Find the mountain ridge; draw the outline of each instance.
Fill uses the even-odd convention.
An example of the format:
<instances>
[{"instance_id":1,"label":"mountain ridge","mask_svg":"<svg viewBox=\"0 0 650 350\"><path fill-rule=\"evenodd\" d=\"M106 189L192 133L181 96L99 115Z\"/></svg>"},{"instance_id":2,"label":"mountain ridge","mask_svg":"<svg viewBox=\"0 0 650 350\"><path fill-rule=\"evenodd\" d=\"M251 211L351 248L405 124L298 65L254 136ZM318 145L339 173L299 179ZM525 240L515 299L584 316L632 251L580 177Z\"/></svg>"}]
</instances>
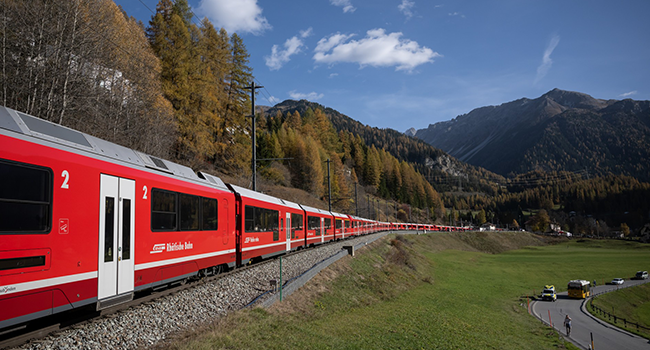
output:
<instances>
[{"instance_id":1,"label":"mountain ridge","mask_svg":"<svg viewBox=\"0 0 650 350\"><path fill-rule=\"evenodd\" d=\"M650 176L648 166L640 163L650 158L650 101L596 99L583 93L554 89L535 99L523 98L496 106L480 107L446 122L430 124L428 128L417 130L415 137L447 152L457 159L505 176L515 173L522 173L535 170L554 171L562 170L575 171L586 169L599 174L613 173L634 176L647 181Z\"/></svg>"},{"instance_id":2,"label":"mountain ridge","mask_svg":"<svg viewBox=\"0 0 650 350\"><path fill-rule=\"evenodd\" d=\"M325 107L317 103L304 100L286 100L266 110L265 114L270 117L279 113L286 116L296 111L302 115L309 109L314 110L321 109L331 121L337 131L346 131L360 136L368 146L373 145L379 149L385 149L399 160L416 164L416 168L429 179L442 177L451 178L463 177L473 182L473 189L481 188L490 194L493 190L485 179L496 179L500 182L504 180L501 176L459 161L447 153L416 138L408 136L403 133L390 128L382 129L365 125L329 107Z\"/></svg>"}]
</instances>

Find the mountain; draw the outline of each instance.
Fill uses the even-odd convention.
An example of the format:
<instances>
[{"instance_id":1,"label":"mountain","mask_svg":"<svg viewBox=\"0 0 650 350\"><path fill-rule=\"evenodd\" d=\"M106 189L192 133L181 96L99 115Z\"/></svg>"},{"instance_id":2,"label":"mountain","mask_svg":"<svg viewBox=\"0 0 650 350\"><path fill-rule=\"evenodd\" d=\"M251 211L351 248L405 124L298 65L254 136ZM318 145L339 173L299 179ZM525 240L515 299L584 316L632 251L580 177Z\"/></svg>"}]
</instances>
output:
<instances>
[{"instance_id":1,"label":"mountain","mask_svg":"<svg viewBox=\"0 0 650 350\"><path fill-rule=\"evenodd\" d=\"M405 135L410 136L412 137L416 135L417 130L415 128L411 128L407 130L404 133Z\"/></svg>"},{"instance_id":2,"label":"mountain","mask_svg":"<svg viewBox=\"0 0 650 350\"><path fill-rule=\"evenodd\" d=\"M267 116L273 116L280 112L284 117L296 111L302 115L306 114L309 109L313 110L320 109L326 114L338 132L345 131L361 137L368 146L373 145L379 149L384 149L399 160L411 163L439 189L436 185L453 183L457 185L459 176L469 181L462 184L469 190L480 190L490 193L494 191L485 179L491 179L500 182L504 181L503 177L471 165L459 161L445 152L428 144L421 140L411 137L392 129L381 129L365 125L331 108L305 100L286 100L265 111Z\"/></svg>"},{"instance_id":3,"label":"mountain","mask_svg":"<svg viewBox=\"0 0 650 350\"><path fill-rule=\"evenodd\" d=\"M523 98L497 106L481 107L447 122L439 122L416 132L416 137L446 152L460 160L505 176L512 173L522 173L534 170L555 171L587 171L593 174L622 174L636 177L645 181L650 180L650 107L650 101L618 100L601 100L582 93L554 89L536 99Z\"/></svg>"}]
</instances>

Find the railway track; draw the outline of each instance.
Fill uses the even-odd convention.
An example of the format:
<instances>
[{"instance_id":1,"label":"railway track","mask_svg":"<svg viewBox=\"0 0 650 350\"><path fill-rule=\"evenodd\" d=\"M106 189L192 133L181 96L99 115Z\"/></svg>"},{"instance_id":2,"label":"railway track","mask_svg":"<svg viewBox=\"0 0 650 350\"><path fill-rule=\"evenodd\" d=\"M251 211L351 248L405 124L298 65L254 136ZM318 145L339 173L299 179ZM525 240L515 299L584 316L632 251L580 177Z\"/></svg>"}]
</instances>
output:
<instances>
[{"instance_id":1,"label":"railway track","mask_svg":"<svg viewBox=\"0 0 650 350\"><path fill-rule=\"evenodd\" d=\"M54 315L31 327L0 335L0 349L16 348L25 349L42 349L60 346L55 345L57 338L66 338L65 333L73 333L77 330L83 330L83 336L93 332L101 333L101 330L94 330L94 324L120 317L120 311L124 314L133 314L134 308L150 306L157 309L156 303L164 298L189 293L193 290L208 286L212 291L208 293L198 293L202 295L217 295L216 299L231 299L224 296L229 294L237 295L242 292L236 290L242 287L250 289L246 294L251 296L236 301L231 305L226 305L227 311L243 308L260 295L265 293L272 288L268 282L276 277L279 266L279 257L239 268L213 276L205 277L185 283L180 283L147 293L136 294L134 300L98 311L83 309L61 314ZM314 248L295 251L282 256L285 263L284 273L285 281L302 273L320 261L339 252L342 246L369 238L373 235L368 235L319 246ZM156 342L143 343L138 340L131 346L111 346L101 342L94 344L103 347L119 347L134 348L152 345ZM188 306L181 302L172 302L176 308ZM85 347L90 349L99 347L90 343ZM253 278L253 283L241 282ZM315 255L311 258L304 258L303 255ZM292 265L301 265L301 268L293 268ZM223 287L212 288L215 285L223 285ZM45 342L44 338L53 338ZM192 312L191 306L187 312ZM188 299L183 295L182 300ZM300 263L303 259L307 263ZM114 322L120 324L125 322ZM72 347L76 347L73 342ZM226 290L230 288L235 290Z\"/></svg>"}]
</instances>

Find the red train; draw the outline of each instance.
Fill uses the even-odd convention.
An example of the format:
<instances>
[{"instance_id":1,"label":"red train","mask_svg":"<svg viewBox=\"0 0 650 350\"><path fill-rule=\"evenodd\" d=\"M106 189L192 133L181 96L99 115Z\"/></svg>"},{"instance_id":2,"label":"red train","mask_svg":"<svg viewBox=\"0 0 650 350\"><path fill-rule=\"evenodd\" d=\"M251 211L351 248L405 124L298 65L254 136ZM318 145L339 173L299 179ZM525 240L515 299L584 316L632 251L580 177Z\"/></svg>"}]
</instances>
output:
<instances>
[{"instance_id":1,"label":"red train","mask_svg":"<svg viewBox=\"0 0 650 350\"><path fill-rule=\"evenodd\" d=\"M66 310L93 305L97 310L130 300L136 292L198 275L207 275L302 248L359 235L390 229L407 229L407 224L384 223L308 207L225 183L218 178L151 156L0 106L0 330ZM426 225L434 231L435 225Z\"/></svg>"}]
</instances>

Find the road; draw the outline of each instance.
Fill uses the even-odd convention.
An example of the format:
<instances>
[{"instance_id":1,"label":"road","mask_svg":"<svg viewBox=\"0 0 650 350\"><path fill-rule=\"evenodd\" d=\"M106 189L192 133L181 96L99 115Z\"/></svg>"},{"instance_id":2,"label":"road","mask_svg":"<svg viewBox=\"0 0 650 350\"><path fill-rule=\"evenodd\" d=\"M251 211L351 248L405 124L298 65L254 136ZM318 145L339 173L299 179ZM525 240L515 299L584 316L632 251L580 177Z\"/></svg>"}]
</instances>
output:
<instances>
[{"instance_id":1,"label":"road","mask_svg":"<svg viewBox=\"0 0 650 350\"><path fill-rule=\"evenodd\" d=\"M577 299L569 299L566 292L557 294L557 302L537 301L531 303L531 310L532 314L546 323L549 324L549 310L553 328L558 330L560 334L566 336L563 320L568 313L572 319L572 329L570 339L574 344L584 349L589 349L591 342L591 337L593 333L594 350L650 349L650 341L622 330L598 319L589 314L585 309L586 301ZM626 280L623 286L611 285L598 286L591 289L593 294L600 294L620 288L632 286L648 282L648 280Z\"/></svg>"}]
</instances>

